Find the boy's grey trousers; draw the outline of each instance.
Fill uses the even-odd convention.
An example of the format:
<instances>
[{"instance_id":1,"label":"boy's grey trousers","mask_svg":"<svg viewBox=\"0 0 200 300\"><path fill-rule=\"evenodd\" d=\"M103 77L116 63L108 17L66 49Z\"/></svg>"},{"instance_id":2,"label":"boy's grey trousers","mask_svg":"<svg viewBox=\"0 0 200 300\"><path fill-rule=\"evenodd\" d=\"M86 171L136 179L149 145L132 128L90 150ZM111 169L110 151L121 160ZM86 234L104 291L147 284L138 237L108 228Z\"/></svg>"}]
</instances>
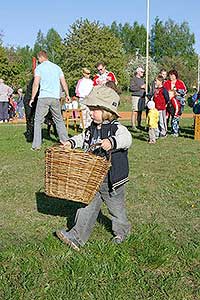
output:
<instances>
[{"instance_id":1,"label":"boy's grey trousers","mask_svg":"<svg viewBox=\"0 0 200 300\"><path fill-rule=\"evenodd\" d=\"M115 236L120 235L124 239L130 231L131 227L129 223L126 215L125 204L125 189L124 185L121 186L114 191L109 193L108 183L104 181L101 187L99 192L97 192L91 203L87 206L83 208L78 209L76 214L74 227L68 232L69 237L75 238L80 245L84 245L87 241L89 237L97 219L103 200L106 205L111 216L112 224L112 229Z\"/></svg>"}]
</instances>

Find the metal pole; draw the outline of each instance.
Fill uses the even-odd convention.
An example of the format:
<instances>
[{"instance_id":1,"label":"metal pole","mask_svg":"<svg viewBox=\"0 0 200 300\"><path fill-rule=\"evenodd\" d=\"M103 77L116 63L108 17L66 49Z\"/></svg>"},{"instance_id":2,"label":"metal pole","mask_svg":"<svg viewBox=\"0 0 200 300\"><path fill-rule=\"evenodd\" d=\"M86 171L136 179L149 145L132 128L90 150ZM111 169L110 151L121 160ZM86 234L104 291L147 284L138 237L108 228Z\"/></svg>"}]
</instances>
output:
<instances>
[{"instance_id":1,"label":"metal pole","mask_svg":"<svg viewBox=\"0 0 200 300\"><path fill-rule=\"evenodd\" d=\"M200 84L200 56L198 53L198 72L197 76L198 74L197 81L197 92L199 92Z\"/></svg>"},{"instance_id":2,"label":"metal pole","mask_svg":"<svg viewBox=\"0 0 200 300\"><path fill-rule=\"evenodd\" d=\"M148 86L149 70L149 22L150 8L150 4L149 2L150 0L145 1L147 2L146 7L146 25L147 29L146 42L146 95L148 92Z\"/></svg>"}]
</instances>

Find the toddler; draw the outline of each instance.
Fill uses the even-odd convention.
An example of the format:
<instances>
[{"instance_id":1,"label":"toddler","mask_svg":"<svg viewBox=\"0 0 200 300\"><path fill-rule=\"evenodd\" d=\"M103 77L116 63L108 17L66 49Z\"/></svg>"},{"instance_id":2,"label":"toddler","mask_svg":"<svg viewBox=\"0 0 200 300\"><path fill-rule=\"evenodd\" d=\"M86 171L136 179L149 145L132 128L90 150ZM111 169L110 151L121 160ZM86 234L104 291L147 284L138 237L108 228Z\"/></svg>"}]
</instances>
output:
<instances>
[{"instance_id":1,"label":"toddler","mask_svg":"<svg viewBox=\"0 0 200 300\"><path fill-rule=\"evenodd\" d=\"M156 142L156 137L158 129L159 113L157 109L155 107L155 102L151 100L147 103L148 110L149 109L147 117L147 125L149 129L149 141L147 141L151 144L155 144Z\"/></svg>"},{"instance_id":2,"label":"toddler","mask_svg":"<svg viewBox=\"0 0 200 300\"><path fill-rule=\"evenodd\" d=\"M106 177L99 190L94 197L90 204L77 210L74 227L69 232L64 229L58 230L57 229L56 234L60 240L72 247L75 250L79 251L80 247L84 245L88 240L96 221L101 208L102 203L104 201L112 218L112 228L114 236L113 241L114 243L119 244L124 241L129 233L131 227L126 216L125 203L125 184L128 180L128 149L131 145L132 139L130 132L122 125L117 120L119 116L117 110L120 98L118 94L112 89L110 87L102 86L96 86L85 99L84 103L88 106L91 112L92 123L84 132L69 139L65 144L66 147L74 148L81 147L87 152L91 145L100 143L102 151L111 151L111 163L112 165Z\"/></svg>"}]
</instances>

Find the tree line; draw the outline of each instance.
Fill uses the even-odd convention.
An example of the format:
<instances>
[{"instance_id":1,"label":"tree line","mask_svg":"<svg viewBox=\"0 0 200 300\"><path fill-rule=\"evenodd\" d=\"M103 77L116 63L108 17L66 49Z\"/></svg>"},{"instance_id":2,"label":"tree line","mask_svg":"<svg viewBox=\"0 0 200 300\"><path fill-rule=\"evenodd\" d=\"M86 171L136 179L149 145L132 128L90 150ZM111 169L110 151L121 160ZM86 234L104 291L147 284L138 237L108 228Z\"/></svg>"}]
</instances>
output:
<instances>
[{"instance_id":1,"label":"tree line","mask_svg":"<svg viewBox=\"0 0 200 300\"><path fill-rule=\"evenodd\" d=\"M146 29L143 25L139 25L138 22L121 24L115 21L109 26L102 24L98 21L90 21L87 19L77 19L70 27L64 38L63 38L52 28L47 32L46 36L39 30L33 49L29 46L13 48L15 47L3 47L3 35L0 36L0 77L15 88L21 87L25 88L27 83L32 78L32 58L42 49L47 51L49 56L49 60L56 63L63 69L72 94L74 93L74 88L81 75L81 68L88 67L94 76L96 70L95 66L98 61L105 61L107 68L115 73L122 90L129 87L130 77L139 64L145 68L146 60ZM151 81L162 67L168 69L176 68L181 78L186 84L188 89L197 84L197 67L198 56L194 49L195 39L194 33L191 32L187 21L179 24L169 18L165 23L156 17L150 33L149 73L149 80Z\"/></svg>"}]
</instances>

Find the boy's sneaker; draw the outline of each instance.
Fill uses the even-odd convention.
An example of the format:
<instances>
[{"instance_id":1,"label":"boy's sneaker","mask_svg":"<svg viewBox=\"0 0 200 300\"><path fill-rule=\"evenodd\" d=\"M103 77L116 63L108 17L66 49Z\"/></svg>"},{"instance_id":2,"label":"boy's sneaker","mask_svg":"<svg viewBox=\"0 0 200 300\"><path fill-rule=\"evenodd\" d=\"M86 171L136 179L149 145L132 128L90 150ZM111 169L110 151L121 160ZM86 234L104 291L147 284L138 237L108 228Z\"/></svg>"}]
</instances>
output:
<instances>
[{"instance_id":1,"label":"boy's sneaker","mask_svg":"<svg viewBox=\"0 0 200 300\"><path fill-rule=\"evenodd\" d=\"M79 251L80 249L80 244L73 238L68 236L70 235L63 229L61 230L57 230L56 233L57 237L66 244L68 245L76 251Z\"/></svg>"},{"instance_id":2,"label":"boy's sneaker","mask_svg":"<svg viewBox=\"0 0 200 300\"><path fill-rule=\"evenodd\" d=\"M112 242L115 244L121 244L124 240L126 238L122 237L124 236L119 235L115 236L112 240Z\"/></svg>"}]
</instances>

